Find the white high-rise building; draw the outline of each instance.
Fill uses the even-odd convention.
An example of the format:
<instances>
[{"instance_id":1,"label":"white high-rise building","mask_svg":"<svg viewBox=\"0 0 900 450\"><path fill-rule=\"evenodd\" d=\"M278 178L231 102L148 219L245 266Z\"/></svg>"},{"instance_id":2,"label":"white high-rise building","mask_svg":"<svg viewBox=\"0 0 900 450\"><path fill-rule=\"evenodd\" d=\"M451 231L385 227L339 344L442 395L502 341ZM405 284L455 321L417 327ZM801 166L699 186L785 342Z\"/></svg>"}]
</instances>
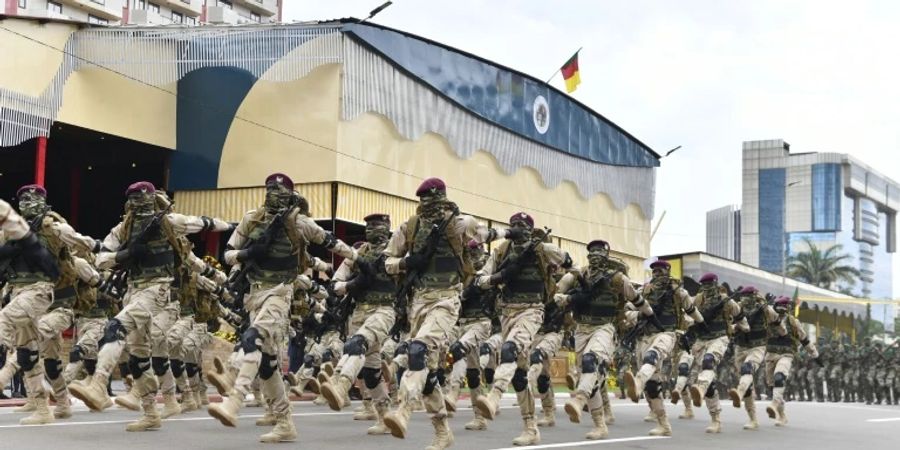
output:
<instances>
[{"instance_id":1,"label":"white high-rise building","mask_svg":"<svg viewBox=\"0 0 900 450\"><path fill-rule=\"evenodd\" d=\"M44 17L77 21L100 25L157 25L180 24L189 25L220 24L271 23L281 21L281 7L283 0L17 0L6 2L4 14L14 16Z\"/></svg>"},{"instance_id":2,"label":"white high-rise building","mask_svg":"<svg viewBox=\"0 0 900 450\"><path fill-rule=\"evenodd\" d=\"M706 252L719 257L729 259L735 261L740 261L741 239L741 230L740 209L735 205L730 205L708 211L706 215Z\"/></svg>"}]
</instances>

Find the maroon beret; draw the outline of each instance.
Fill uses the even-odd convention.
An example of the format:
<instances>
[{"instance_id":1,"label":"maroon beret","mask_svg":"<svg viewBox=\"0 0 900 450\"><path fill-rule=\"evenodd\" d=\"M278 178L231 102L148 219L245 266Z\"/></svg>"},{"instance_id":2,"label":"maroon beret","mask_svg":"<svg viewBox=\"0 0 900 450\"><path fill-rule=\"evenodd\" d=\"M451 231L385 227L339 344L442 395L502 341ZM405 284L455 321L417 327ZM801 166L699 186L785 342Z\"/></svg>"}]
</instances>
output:
<instances>
[{"instance_id":1,"label":"maroon beret","mask_svg":"<svg viewBox=\"0 0 900 450\"><path fill-rule=\"evenodd\" d=\"M426 195L435 193L439 191L442 192L446 192L446 185L442 180L438 178L433 177L425 180L418 188L415 195L420 197Z\"/></svg>"},{"instance_id":2,"label":"maroon beret","mask_svg":"<svg viewBox=\"0 0 900 450\"><path fill-rule=\"evenodd\" d=\"M758 293L758 289L753 286L746 286L739 292L742 294L754 294Z\"/></svg>"},{"instance_id":3,"label":"maroon beret","mask_svg":"<svg viewBox=\"0 0 900 450\"><path fill-rule=\"evenodd\" d=\"M382 222L390 224L390 217L388 214L378 213L367 215L364 219L365 222Z\"/></svg>"},{"instance_id":4,"label":"maroon beret","mask_svg":"<svg viewBox=\"0 0 900 450\"><path fill-rule=\"evenodd\" d=\"M790 297L784 296L782 295L777 298L774 303L778 306L785 306L789 305L793 303L793 301Z\"/></svg>"},{"instance_id":5,"label":"maroon beret","mask_svg":"<svg viewBox=\"0 0 900 450\"><path fill-rule=\"evenodd\" d=\"M27 193L37 194L45 198L47 197L47 192L45 188L41 185L37 184L26 185L21 187L17 192L16 197L20 198L22 194Z\"/></svg>"},{"instance_id":6,"label":"maroon beret","mask_svg":"<svg viewBox=\"0 0 900 450\"><path fill-rule=\"evenodd\" d=\"M653 269L659 267L667 269L671 269L671 265L668 261L662 260L657 260L650 264L650 268Z\"/></svg>"},{"instance_id":7,"label":"maroon beret","mask_svg":"<svg viewBox=\"0 0 900 450\"><path fill-rule=\"evenodd\" d=\"M352 246L353 248L358 250L358 249L362 247L362 245L366 243L365 241L356 241Z\"/></svg>"},{"instance_id":8,"label":"maroon beret","mask_svg":"<svg viewBox=\"0 0 900 450\"><path fill-rule=\"evenodd\" d=\"M294 190L294 184L290 177L282 173L273 173L267 177L265 181L265 185L268 186L271 184L279 184L285 187L290 190Z\"/></svg>"},{"instance_id":9,"label":"maroon beret","mask_svg":"<svg viewBox=\"0 0 900 450\"><path fill-rule=\"evenodd\" d=\"M603 248L608 250L610 248L609 243L603 240L594 240L589 243L588 243L586 247L588 251L589 251L593 250L591 249L597 247Z\"/></svg>"},{"instance_id":10,"label":"maroon beret","mask_svg":"<svg viewBox=\"0 0 900 450\"><path fill-rule=\"evenodd\" d=\"M126 191L126 196L134 192L155 193L156 189L154 185L147 181L141 181L130 184Z\"/></svg>"},{"instance_id":11,"label":"maroon beret","mask_svg":"<svg viewBox=\"0 0 900 450\"><path fill-rule=\"evenodd\" d=\"M510 217L509 222L511 224L516 221L528 223L529 227L534 227L534 221L532 217L528 214L524 212L518 212Z\"/></svg>"},{"instance_id":12,"label":"maroon beret","mask_svg":"<svg viewBox=\"0 0 900 450\"><path fill-rule=\"evenodd\" d=\"M719 277L715 274L710 272L711 273L705 273L699 280L700 283L717 282Z\"/></svg>"}]
</instances>

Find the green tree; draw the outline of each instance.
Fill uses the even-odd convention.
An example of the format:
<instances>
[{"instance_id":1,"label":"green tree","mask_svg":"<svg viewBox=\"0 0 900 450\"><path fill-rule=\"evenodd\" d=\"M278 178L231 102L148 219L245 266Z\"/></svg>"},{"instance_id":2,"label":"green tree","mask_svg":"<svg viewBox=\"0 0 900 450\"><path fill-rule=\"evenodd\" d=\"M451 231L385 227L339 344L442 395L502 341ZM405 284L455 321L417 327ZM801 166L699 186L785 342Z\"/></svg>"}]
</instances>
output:
<instances>
[{"instance_id":1,"label":"green tree","mask_svg":"<svg viewBox=\"0 0 900 450\"><path fill-rule=\"evenodd\" d=\"M839 281L851 286L855 285L860 275L859 270L849 264L852 260L852 256L842 252L843 248L839 243L823 251L808 239L804 239L809 250L790 256L787 260L786 272L788 276L826 289L832 289Z\"/></svg>"}]
</instances>

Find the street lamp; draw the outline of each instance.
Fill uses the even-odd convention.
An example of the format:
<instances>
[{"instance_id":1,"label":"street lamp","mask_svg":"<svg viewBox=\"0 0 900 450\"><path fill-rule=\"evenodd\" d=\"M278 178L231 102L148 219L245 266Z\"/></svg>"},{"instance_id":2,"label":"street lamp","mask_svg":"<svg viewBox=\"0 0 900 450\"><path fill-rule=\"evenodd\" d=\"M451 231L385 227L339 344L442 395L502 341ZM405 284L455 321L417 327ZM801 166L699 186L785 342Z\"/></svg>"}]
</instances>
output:
<instances>
[{"instance_id":1,"label":"street lamp","mask_svg":"<svg viewBox=\"0 0 900 450\"><path fill-rule=\"evenodd\" d=\"M393 4L393 1L387 1L382 4L376 8L372 10L366 18L359 22L361 23L367 21L371 19L382 11L388 7Z\"/></svg>"},{"instance_id":2,"label":"street lamp","mask_svg":"<svg viewBox=\"0 0 900 450\"><path fill-rule=\"evenodd\" d=\"M784 236L784 248L782 254L782 290L781 294L785 296L786 284L786 265L787 255L789 251L789 242L787 228L786 224L787 222L786 212L787 196L788 189L803 182L800 179L787 184L785 188L785 198L783 202L782 209L783 230Z\"/></svg>"}]
</instances>

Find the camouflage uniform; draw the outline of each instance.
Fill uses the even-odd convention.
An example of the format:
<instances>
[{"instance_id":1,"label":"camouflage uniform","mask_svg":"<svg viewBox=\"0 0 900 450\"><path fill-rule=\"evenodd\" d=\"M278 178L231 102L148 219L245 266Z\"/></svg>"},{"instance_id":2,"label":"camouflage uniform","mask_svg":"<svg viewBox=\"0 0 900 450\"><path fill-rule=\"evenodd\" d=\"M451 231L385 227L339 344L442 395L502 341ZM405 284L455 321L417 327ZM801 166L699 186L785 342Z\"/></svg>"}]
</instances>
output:
<instances>
[{"instance_id":1,"label":"camouflage uniform","mask_svg":"<svg viewBox=\"0 0 900 450\"><path fill-rule=\"evenodd\" d=\"M741 315L744 323L736 328L734 368L739 372L740 377L736 387L728 391L734 407L739 408L743 402L750 421L745 425L745 429L754 430L758 428L758 423L756 415L754 390L758 395L759 389L756 384L760 377L758 372L765 362L766 354L766 343L769 323L776 319L777 315L771 307L767 305L765 300L753 286L747 286L740 292Z\"/></svg>"},{"instance_id":2,"label":"camouflage uniform","mask_svg":"<svg viewBox=\"0 0 900 450\"><path fill-rule=\"evenodd\" d=\"M818 358L818 354L815 343L809 341L799 321L789 313L792 300L783 296L776 299L774 309L777 313L777 318L768 322L768 337L766 347L766 376L767 384L773 387L773 398L767 410L769 417L776 420L776 426L784 426L787 422L783 396L785 380L789 374L798 346L804 346L809 353L812 359Z\"/></svg>"}]
</instances>

